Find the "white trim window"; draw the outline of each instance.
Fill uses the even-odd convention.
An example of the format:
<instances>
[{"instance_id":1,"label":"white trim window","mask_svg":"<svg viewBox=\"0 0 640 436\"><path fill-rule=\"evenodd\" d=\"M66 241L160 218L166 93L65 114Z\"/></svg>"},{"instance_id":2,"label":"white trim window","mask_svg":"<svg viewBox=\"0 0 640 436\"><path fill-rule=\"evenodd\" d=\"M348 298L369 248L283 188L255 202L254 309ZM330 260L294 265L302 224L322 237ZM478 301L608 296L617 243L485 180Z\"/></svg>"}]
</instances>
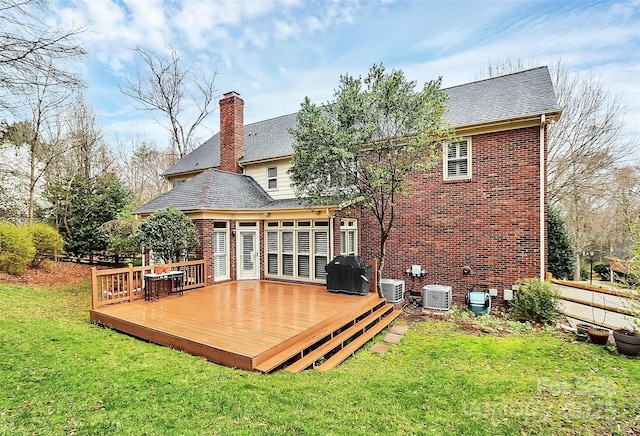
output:
<instances>
[{"instance_id":1,"label":"white trim window","mask_svg":"<svg viewBox=\"0 0 640 436\"><path fill-rule=\"evenodd\" d=\"M326 273L324 268L328 261L329 243L329 221L271 221L266 223L265 228L266 253L265 260L265 276L317 281L324 281Z\"/></svg>"},{"instance_id":2,"label":"white trim window","mask_svg":"<svg viewBox=\"0 0 640 436\"><path fill-rule=\"evenodd\" d=\"M214 252L214 281L226 280L229 279L229 235L227 222L214 222L213 244Z\"/></svg>"},{"instance_id":3,"label":"white trim window","mask_svg":"<svg viewBox=\"0 0 640 436\"><path fill-rule=\"evenodd\" d=\"M450 142L445 146L443 164L443 170L444 180L455 180L470 179L472 174L471 159L472 154L471 145L471 138L461 138Z\"/></svg>"},{"instance_id":4,"label":"white trim window","mask_svg":"<svg viewBox=\"0 0 640 436\"><path fill-rule=\"evenodd\" d=\"M267 168L267 184L268 190L276 190L278 187L278 170L277 166L271 166Z\"/></svg>"},{"instance_id":5,"label":"white trim window","mask_svg":"<svg viewBox=\"0 0 640 436\"><path fill-rule=\"evenodd\" d=\"M357 221L352 219L346 219L340 221L340 254L347 255L357 255Z\"/></svg>"}]
</instances>

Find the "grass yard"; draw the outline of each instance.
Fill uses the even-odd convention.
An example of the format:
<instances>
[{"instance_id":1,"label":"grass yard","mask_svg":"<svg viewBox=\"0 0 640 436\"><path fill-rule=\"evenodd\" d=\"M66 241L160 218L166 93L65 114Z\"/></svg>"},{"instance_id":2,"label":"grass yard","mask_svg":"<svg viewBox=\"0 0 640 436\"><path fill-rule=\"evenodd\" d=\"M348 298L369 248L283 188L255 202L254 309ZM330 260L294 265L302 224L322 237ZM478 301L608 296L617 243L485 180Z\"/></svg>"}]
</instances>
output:
<instances>
[{"instance_id":1,"label":"grass yard","mask_svg":"<svg viewBox=\"0 0 640 436\"><path fill-rule=\"evenodd\" d=\"M218 366L197 358L89 324L90 291L87 282L60 288L0 284L0 434L79 435L133 434L226 435L345 435L350 434L569 435L637 435L640 431L640 359L629 359L610 352L614 346L604 348L574 341L571 336L549 330L542 332L516 327L488 319L479 320L487 334L470 327L461 314L441 321L414 322L400 344L383 356L369 353L370 344L336 369L323 374L311 370L298 375L285 372L263 375Z\"/></svg>"}]
</instances>

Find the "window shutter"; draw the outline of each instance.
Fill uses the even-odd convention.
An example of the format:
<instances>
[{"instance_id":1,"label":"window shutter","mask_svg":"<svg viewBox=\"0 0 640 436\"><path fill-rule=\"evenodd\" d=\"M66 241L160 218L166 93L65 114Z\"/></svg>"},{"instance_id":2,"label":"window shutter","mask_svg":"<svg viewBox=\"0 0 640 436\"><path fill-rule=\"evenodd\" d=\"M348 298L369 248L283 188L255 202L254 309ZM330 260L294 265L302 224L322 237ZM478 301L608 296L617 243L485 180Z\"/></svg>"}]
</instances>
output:
<instances>
[{"instance_id":1,"label":"window shutter","mask_svg":"<svg viewBox=\"0 0 640 436\"><path fill-rule=\"evenodd\" d=\"M268 274L277 275L278 273L278 255L275 253L269 253L268 256L268 263L267 268Z\"/></svg>"},{"instance_id":2,"label":"window shutter","mask_svg":"<svg viewBox=\"0 0 640 436\"><path fill-rule=\"evenodd\" d=\"M325 266L327 265L327 257L325 256L315 256L314 260L315 266L314 264L315 270L315 279L324 279L326 276Z\"/></svg>"},{"instance_id":3,"label":"window shutter","mask_svg":"<svg viewBox=\"0 0 640 436\"><path fill-rule=\"evenodd\" d=\"M273 253L277 253L278 249L278 232L268 232L267 235L267 248L268 252Z\"/></svg>"},{"instance_id":4,"label":"window shutter","mask_svg":"<svg viewBox=\"0 0 640 436\"><path fill-rule=\"evenodd\" d=\"M227 278L227 254L226 250L227 232L214 232L213 236L214 240L213 242L214 248L214 276L218 278Z\"/></svg>"},{"instance_id":5,"label":"window shutter","mask_svg":"<svg viewBox=\"0 0 640 436\"><path fill-rule=\"evenodd\" d=\"M301 253L309 253L310 251L310 233L308 232L301 232L301 231L297 233L298 235L298 252Z\"/></svg>"},{"instance_id":6,"label":"window shutter","mask_svg":"<svg viewBox=\"0 0 640 436\"><path fill-rule=\"evenodd\" d=\"M314 252L317 254L328 254L328 233L324 231L318 231L314 233Z\"/></svg>"},{"instance_id":7,"label":"window shutter","mask_svg":"<svg viewBox=\"0 0 640 436\"><path fill-rule=\"evenodd\" d=\"M294 270L294 259L293 255L294 249L294 233L289 231L285 232L282 232L282 274L286 276L293 276Z\"/></svg>"},{"instance_id":8,"label":"window shutter","mask_svg":"<svg viewBox=\"0 0 640 436\"><path fill-rule=\"evenodd\" d=\"M310 275L310 267L309 256L307 255L299 255L298 258L298 276L303 277L307 277L307 279Z\"/></svg>"},{"instance_id":9,"label":"window shutter","mask_svg":"<svg viewBox=\"0 0 640 436\"><path fill-rule=\"evenodd\" d=\"M279 232L269 231L267 234L267 274L278 275L278 249L279 245L278 240Z\"/></svg>"},{"instance_id":10,"label":"window shutter","mask_svg":"<svg viewBox=\"0 0 640 436\"><path fill-rule=\"evenodd\" d=\"M286 253L293 253L294 249L294 245L293 232L283 232L282 235L282 251Z\"/></svg>"},{"instance_id":11,"label":"window shutter","mask_svg":"<svg viewBox=\"0 0 640 436\"><path fill-rule=\"evenodd\" d=\"M466 139L456 142L449 143L447 147L446 172L446 178L458 178L467 176L470 174L469 149L469 141Z\"/></svg>"}]
</instances>

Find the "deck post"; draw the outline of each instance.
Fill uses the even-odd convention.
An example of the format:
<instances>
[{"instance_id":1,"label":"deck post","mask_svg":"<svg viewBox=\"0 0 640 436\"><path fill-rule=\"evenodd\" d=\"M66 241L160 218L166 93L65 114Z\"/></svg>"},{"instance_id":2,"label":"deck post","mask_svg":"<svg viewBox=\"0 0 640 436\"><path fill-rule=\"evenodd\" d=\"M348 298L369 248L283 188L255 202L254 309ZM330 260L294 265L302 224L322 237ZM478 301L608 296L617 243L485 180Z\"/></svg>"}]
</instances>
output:
<instances>
[{"instance_id":1,"label":"deck post","mask_svg":"<svg viewBox=\"0 0 640 436\"><path fill-rule=\"evenodd\" d=\"M372 271L372 275L370 283L370 292L374 292L377 293L378 291L378 276L377 272L378 268L378 261L375 257L371 262Z\"/></svg>"},{"instance_id":2,"label":"deck post","mask_svg":"<svg viewBox=\"0 0 640 436\"><path fill-rule=\"evenodd\" d=\"M98 306L98 292L97 275L97 271L96 267L91 267L91 271L92 293L92 308L97 310Z\"/></svg>"},{"instance_id":3,"label":"deck post","mask_svg":"<svg viewBox=\"0 0 640 436\"><path fill-rule=\"evenodd\" d=\"M128 284L129 302L132 302L133 300L134 280L133 267L132 263L128 263Z\"/></svg>"}]
</instances>

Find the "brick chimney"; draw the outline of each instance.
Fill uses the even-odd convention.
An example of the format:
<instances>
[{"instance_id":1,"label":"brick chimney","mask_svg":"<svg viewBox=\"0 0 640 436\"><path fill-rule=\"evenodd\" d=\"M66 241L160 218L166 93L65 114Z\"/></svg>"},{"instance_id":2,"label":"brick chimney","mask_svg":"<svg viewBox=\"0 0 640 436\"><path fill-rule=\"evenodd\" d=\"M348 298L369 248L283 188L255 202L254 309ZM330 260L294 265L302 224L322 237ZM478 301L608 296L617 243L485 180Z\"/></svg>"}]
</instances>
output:
<instances>
[{"instance_id":1,"label":"brick chimney","mask_svg":"<svg viewBox=\"0 0 640 436\"><path fill-rule=\"evenodd\" d=\"M238 163L239 159L244 155L244 133L243 110L244 102L236 91L232 91L224 94L224 98L219 102L220 112L220 170L242 174L242 169Z\"/></svg>"}]
</instances>

